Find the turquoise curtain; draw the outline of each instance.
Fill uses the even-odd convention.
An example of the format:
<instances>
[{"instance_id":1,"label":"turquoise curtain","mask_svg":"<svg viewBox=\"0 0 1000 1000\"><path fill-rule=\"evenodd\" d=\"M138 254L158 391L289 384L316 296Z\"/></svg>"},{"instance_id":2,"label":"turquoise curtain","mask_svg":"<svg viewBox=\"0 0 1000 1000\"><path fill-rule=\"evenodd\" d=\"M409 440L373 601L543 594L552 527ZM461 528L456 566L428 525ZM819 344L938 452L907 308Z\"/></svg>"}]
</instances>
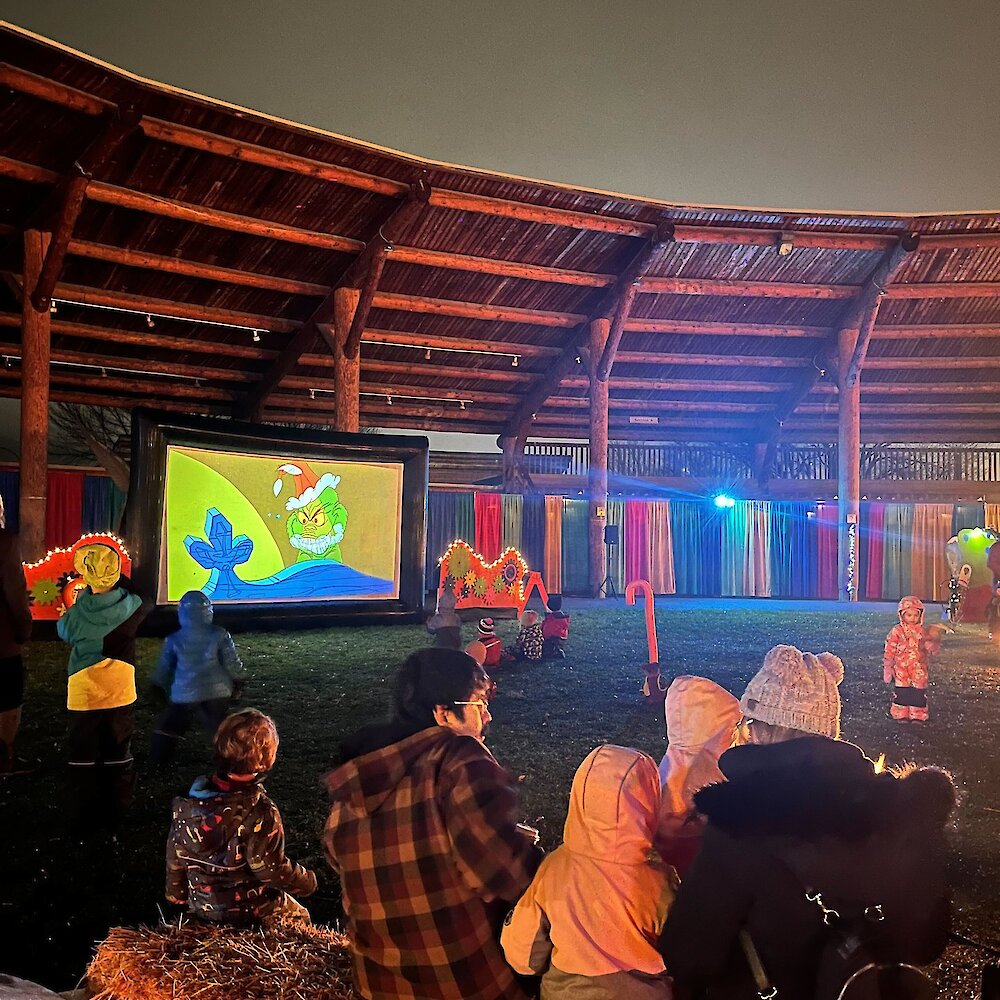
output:
<instances>
[{"instance_id":1,"label":"turquoise curtain","mask_svg":"<svg viewBox=\"0 0 1000 1000\"><path fill-rule=\"evenodd\" d=\"M981 502L976 503L958 504L954 506L952 521L952 535L965 528L985 527L985 505Z\"/></svg>"},{"instance_id":2,"label":"turquoise curtain","mask_svg":"<svg viewBox=\"0 0 1000 1000\"><path fill-rule=\"evenodd\" d=\"M566 594L588 594L590 589L589 528L589 502L585 500L564 500L562 510L562 592Z\"/></svg>"},{"instance_id":3,"label":"turquoise curtain","mask_svg":"<svg viewBox=\"0 0 1000 1000\"><path fill-rule=\"evenodd\" d=\"M459 538L467 542L471 547L475 548L475 498L473 493L469 492L456 494L455 515L455 538Z\"/></svg>"},{"instance_id":4,"label":"turquoise curtain","mask_svg":"<svg viewBox=\"0 0 1000 1000\"><path fill-rule=\"evenodd\" d=\"M606 570L618 595L623 595L626 582L625 577L625 500L609 500L607 507L607 524L618 526L618 543L610 547L605 547L605 552L608 562Z\"/></svg>"},{"instance_id":5,"label":"turquoise curtain","mask_svg":"<svg viewBox=\"0 0 1000 1000\"><path fill-rule=\"evenodd\" d=\"M535 571L544 574L545 556L545 518L544 497L537 494L530 494L523 497L521 535L521 550L530 571Z\"/></svg>"},{"instance_id":6,"label":"turquoise curtain","mask_svg":"<svg viewBox=\"0 0 1000 1000\"><path fill-rule=\"evenodd\" d=\"M523 497L514 494L502 494L502 532L501 549L504 550L509 547L513 547L520 551L522 546Z\"/></svg>"},{"instance_id":7,"label":"turquoise curtain","mask_svg":"<svg viewBox=\"0 0 1000 1000\"><path fill-rule=\"evenodd\" d=\"M677 595L715 595L721 593L721 525L717 510L709 501L672 501L670 508L672 538L674 549L674 563Z\"/></svg>"},{"instance_id":8,"label":"turquoise curtain","mask_svg":"<svg viewBox=\"0 0 1000 1000\"><path fill-rule=\"evenodd\" d=\"M882 576L882 599L887 600L896 600L910 593L911 583L911 555L913 512L912 505L886 503L885 507Z\"/></svg>"},{"instance_id":9,"label":"turquoise curtain","mask_svg":"<svg viewBox=\"0 0 1000 1000\"><path fill-rule=\"evenodd\" d=\"M448 546L456 538L455 525L456 493L431 491L428 496L427 550L426 559L426 590L436 592L439 582L439 572L438 561L444 554Z\"/></svg>"},{"instance_id":10,"label":"turquoise curtain","mask_svg":"<svg viewBox=\"0 0 1000 1000\"><path fill-rule=\"evenodd\" d=\"M744 596L747 558L748 501L738 501L733 508L722 509L721 524L721 595L726 596Z\"/></svg>"},{"instance_id":11,"label":"turquoise curtain","mask_svg":"<svg viewBox=\"0 0 1000 1000\"><path fill-rule=\"evenodd\" d=\"M809 504L786 502L772 502L770 518L771 528L771 551L772 595L776 597L815 597L817 568L816 537L811 518L806 515L813 508Z\"/></svg>"}]
</instances>

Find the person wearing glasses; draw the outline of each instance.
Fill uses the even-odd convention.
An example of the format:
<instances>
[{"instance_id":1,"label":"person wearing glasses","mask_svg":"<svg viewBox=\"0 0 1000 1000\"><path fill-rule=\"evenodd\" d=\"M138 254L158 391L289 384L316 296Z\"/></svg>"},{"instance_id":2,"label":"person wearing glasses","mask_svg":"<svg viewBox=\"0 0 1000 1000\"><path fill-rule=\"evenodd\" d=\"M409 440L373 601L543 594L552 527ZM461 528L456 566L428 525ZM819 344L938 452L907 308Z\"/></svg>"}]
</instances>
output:
<instances>
[{"instance_id":1,"label":"person wearing glasses","mask_svg":"<svg viewBox=\"0 0 1000 1000\"><path fill-rule=\"evenodd\" d=\"M528 886L541 859L536 833L518 826L515 785L483 743L490 716L491 680L479 664L461 650L433 648L414 652L394 677L390 720L366 726L340 745L341 764L325 778L332 804L323 839L328 859L339 875L354 954L354 975L357 992L369 1000L417 998L424 1000L511 1000L525 996L499 948L498 931L503 914Z\"/></svg>"}]
</instances>

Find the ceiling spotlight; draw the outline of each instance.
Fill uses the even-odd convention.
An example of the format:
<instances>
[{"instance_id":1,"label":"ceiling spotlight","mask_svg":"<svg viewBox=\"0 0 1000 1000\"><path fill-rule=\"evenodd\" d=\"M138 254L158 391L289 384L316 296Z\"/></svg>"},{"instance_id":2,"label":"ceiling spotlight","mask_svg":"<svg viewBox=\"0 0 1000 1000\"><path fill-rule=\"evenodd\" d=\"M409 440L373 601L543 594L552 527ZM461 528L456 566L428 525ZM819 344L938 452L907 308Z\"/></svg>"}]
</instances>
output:
<instances>
[{"instance_id":1,"label":"ceiling spotlight","mask_svg":"<svg viewBox=\"0 0 1000 1000\"><path fill-rule=\"evenodd\" d=\"M791 234L783 233L779 236L778 251L779 256L787 256L793 251L793 238Z\"/></svg>"},{"instance_id":2,"label":"ceiling spotlight","mask_svg":"<svg viewBox=\"0 0 1000 1000\"><path fill-rule=\"evenodd\" d=\"M459 400L460 407L461 411L466 409L466 401L464 400Z\"/></svg>"},{"instance_id":3,"label":"ceiling spotlight","mask_svg":"<svg viewBox=\"0 0 1000 1000\"><path fill-rule=\"evenodd\" d=\"M425 352L425 360L431 360L431 350L428 348Z\"/></svg>"},{"instance_id":4,"label":"ceiling spotlight","mask_svg":"<svg viewBox=\"0 0 1000 1000\"><path fill-rule=\"evenodd\" d=\"M735 499L723 493L720 493L714 497L714 502L716 507L726 509L734 507L736 502Z\"/></svg>"},{"instance_id":5,"label":"ceiling spotlight","mask_svg":"<svg viewBox=\"0 0 1000 1000\"><path fill-rule=\"evenodd\" d=\"M261 339L259 331L255 329L252 332L252 341L255 343L260 343Z\"/></svg>"},{"instance_id":6,"label":"ceiling spotlight","mask_svg":"<svg viewBox=\"0 0 1000 1000\"><path fill-rule=\"evenodd\" d=\"M146 314L146 324L149 329L153 329L155 327L155 323L151 314Z\"/></svg>"},{"instance_id":7,"label":"ceiling spotlight","mask_svg":"<svg viewBox=\"0 0 1000 1000\"><path fill-rule=\"evenodd\" d=\"M519 355L513 355L511 363L511 367L515 368L519 366Z\"/></svg>"},{"instance_id":8,"label":"ceiling spotlight","mask_svg":"<svg viewBox=\"0 0 1000 1000\"><path fill-rule=\"evenodd\" d=\"M58 310L56 301L53 300L50 304L49 309L50 314L57 314Z\"/></svg>"},{"instance_id":9,"label":"ceiling spotlight","mask_svg":"<svg viewBox=\"0 0 1000 1000\"><path fill-rule=\"evenodd\" d=\"M101 376L105 378L109 377L108 376L107 368L103 367L99 370L101 371Z\"/></svg>"},{"instance_id":10,"label":"ceiling spotlight","mask_svg":"<svg viewBox=\"0 0 1000 1000\"><path fill-rule=\"evenodd\" d=\"M310 387L309 392L310 399L315 400L316 396L316 390L315 388L311 388Z\"/></svg>"},{"instance_id":11,"label":"ceiling spotlight","mask_svg":"<svg viewBox=\"0 0 1000 1000\"><path fill-rule=\"evenodd\" d=\"M386 401L387 405L392 405L392 399L391 395L387 394L386 397Z\"/></svg>"}]
</instances>

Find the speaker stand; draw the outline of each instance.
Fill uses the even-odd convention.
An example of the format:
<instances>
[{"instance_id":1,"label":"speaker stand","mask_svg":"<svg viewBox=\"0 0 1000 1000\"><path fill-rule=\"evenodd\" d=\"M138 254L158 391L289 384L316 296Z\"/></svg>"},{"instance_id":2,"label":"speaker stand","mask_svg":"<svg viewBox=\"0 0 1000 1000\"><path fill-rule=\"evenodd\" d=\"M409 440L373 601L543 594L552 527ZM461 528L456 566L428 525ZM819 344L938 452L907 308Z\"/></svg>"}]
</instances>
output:
<instances>
[{"instance_id":1,"label":"speaker stand","mask_svg":"<svg viewBox=\"0 0 1000 1000\"><path fill-rule=\"evenodd\" d=\"M606 543L606 574L598 589L598 597L603 592L606 597L611 597L616 600L619 596L616 589L610 573L611 551L611 545Z\"/></svg>"}]
</instances>

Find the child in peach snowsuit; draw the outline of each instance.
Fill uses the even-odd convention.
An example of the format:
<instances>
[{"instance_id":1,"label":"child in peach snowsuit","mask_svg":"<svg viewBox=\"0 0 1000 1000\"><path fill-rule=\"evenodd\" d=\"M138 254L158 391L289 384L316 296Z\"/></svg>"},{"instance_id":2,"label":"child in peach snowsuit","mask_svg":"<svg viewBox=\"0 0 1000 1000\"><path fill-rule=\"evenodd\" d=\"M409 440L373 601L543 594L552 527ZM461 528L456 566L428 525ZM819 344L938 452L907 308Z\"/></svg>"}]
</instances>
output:
<instances>
[{"instance_id":1,"label":"child in peach snowsuit","mask_svg":"<svg viewBox=\"0 0 1000 1000\"><path fill-rule=\"evenodd\" d=\"M593 750L576 771L562 845L544 859L534 879L506 921L500 939L507 961L517 973L541 975L541 1000L565 1000L583 996L591 1000L672 1000L672 986L656 946L676 889L676 874L656 857L651 848L661 794L655 761L637 750L606 745Z\"/></svg>"},{"instance_id":2,"label":"child in peach snowsuit","mask_svg":"<svg viewBox=\"0 0 1000 1000\"><path fill-rule=\"evenodd\" d=\"M693 676L679 676L673 680L666 692L664 707L668 747L659 767L661 786L661 804L655 845L665 862L675 867L682 879L699 850L705 822L694 807L694 796L702 787L725 780L718 766L719 757L732 745L734 732L741 718L738 699L710 679Z\"/></svg>"},{"instance_id":3,"label":"child in peach snowsuit","mask_svg":"<svg viewBox=\"0 0 1000 1000\"><path fill-rule=\"evenodd\" d=\"M927 721L928 713L927 695L929 658L940 649L939 637L923 625L924 609L922 602L914 596L906 596L898 604L900 623L891 629L886 639L883 664L884 683L893 685L893 697L889 712L894 721Z\"/></svg>"}]
</instances>

